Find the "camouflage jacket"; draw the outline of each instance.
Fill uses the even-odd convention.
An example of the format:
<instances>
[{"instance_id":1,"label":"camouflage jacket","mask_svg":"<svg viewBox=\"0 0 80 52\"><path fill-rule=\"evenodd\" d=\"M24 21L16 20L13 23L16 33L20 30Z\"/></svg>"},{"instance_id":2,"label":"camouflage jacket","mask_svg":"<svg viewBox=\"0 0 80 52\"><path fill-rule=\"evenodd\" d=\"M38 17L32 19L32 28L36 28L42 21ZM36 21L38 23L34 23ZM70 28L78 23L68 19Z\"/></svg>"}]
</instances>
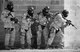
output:
<instances>
[{"instance_id":1,"label":"camouflage jacket","mask_svg":"<svg viewBox=\"0 0 80 52\"><path fill-rule=\"evenodd\" d=\"M57 30L64 25L65 25L65 21L66 22L63 18L61 14L60 13L53 17L55 19L50 19L52 20L52 24L51 22L50 27L53 27Z\"/></svg>"},{"instance_id":2,"label":"camouflage jacket","mask_svg":"<svg viewBox=\"0 0 80 52\"><path fill-rule=\"evenodd\" d=\"M10 18L14 18L14 12L11 12L7 10L4 10L1 15L1 20L2 20L4 24L4 28L14 28L14 22L10 20L12 19ZM11 15L9 15L10 12Z\"/></svg>"},{"instance_id":3,"label":"camouflage jacket","mask_svg":"<svg viewBox=\"0 0 80 52\"><path fill-rule=\"evenodd\" d=\"M33 25L33 20L32 22L31 18L26 18L27 14L28 13L25 13L21 21L22 21L21 26L22 32L24 29L28 30L31 26L32 23Z\"/></svg>"},{"instance_id":4,"label":"camouflage jacket","mask_svg":"<svg viewBox=\"0 0 80 52\"><path fill-rule=\"evenodd\" d=\"M42 13L41 12L38 16L38 20L40 25L46 26L48 23L48 19L47 19L45 15L44 17Z\"/></svg>"}]
</instances>

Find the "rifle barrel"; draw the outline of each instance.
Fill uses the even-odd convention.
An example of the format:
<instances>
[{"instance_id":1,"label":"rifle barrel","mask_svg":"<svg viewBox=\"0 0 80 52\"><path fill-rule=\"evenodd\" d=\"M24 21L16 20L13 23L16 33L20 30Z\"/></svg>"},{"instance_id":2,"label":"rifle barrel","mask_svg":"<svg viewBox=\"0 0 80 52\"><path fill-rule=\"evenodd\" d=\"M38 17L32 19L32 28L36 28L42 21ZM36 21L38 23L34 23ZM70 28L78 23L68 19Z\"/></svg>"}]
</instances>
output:
<instances>
[{"instance_id":1,"label":"rifle barrel","mask_svg":"<svg viewBox=\"0 0 80 52\"><path fill-rule=\"evenodd\" d=\"M71 25L76 29L77 29L74 24L70 23L70 25ZM68 19L64 19L67 20L68 22Z\"/></svg>"}]
</instances>

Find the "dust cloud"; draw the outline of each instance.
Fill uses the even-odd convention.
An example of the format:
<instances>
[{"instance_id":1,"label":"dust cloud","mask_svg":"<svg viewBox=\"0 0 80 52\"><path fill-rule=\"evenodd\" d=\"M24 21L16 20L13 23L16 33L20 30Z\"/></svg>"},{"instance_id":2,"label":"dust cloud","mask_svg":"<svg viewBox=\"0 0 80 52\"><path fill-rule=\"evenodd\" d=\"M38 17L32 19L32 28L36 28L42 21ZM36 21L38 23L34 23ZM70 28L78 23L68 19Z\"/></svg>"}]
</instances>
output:
<instances>
[{"instance_id":1,"label":"dust cloud","mask_svg":"<svg viewBox=\"0 0 80 52\"><path fill-rule=\"evenodd\" d=\"M65 44L64 44L66 48L80 48L80 0L64 0L64 9L68 10L69 11L69 15L67 19L71 20L73 24L78 28L76 30L74 27L70 26L66 28L65 29L64 40Z\"/></svg>"}]
</instances>

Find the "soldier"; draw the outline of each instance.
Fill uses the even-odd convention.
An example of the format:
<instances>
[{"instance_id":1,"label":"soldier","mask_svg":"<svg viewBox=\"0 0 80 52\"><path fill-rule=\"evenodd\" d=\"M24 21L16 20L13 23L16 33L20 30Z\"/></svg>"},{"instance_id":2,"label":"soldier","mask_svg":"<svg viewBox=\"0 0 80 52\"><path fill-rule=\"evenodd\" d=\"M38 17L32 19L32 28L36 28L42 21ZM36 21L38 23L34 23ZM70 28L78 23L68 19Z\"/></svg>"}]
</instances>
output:
<instances>
[{"instance_id":1,"label":"soldier","mask_svg":"<svg viewBox=\"0 0 80 52\"><path fill-rule=\"evenodd\" d=\"M21 30L21 34L22 32L21 37L21 48L25 48L24 45L25 47L25 42L27 42L28 48L31 48L31 40L32 36L31 29L31 24L34 22L32 20L34 8L33 7L29 7L31 8L28 8L27 13L25 13L23 19L22 18Z\"/></svg>"},{"instance_id":2,"label":"soldier","mask_svg":"<svg viewBox=\"0 0 80 52\"><path fill-rule=\"evenodd\" d=\"M50 10L49 6L47 6L41 11L43 12L38 13L39 20L39 24L41 25L38 26L37 37L37 47L40 48L42 42L42 44L45 44L41 46L45 46L43 47L47 48L48 35L48 27L47 27L49 16L48 17L49 13L49 9ZM42 39L41 41L42 38L40 37L44 37L43 41Z\"/></svg>"},{"instance_id":3,"label":"soldier","mask_svg":"<svg viewBox=\"0 0 80 52\"><path fill-rule=\"evenodd\" d=\"M6 31L5 38L5 44L4 42L5 46L5 50L6 49L14 48L15 36L15 24L14 26L15 22L16 21L12 20L14 17L13 4L11 1L9 3L8 1L7 8L2 12L1 19L3 21L4 25L5 33Z\"/></svg>"},{"instance_id":4,"label":"soldier","mask_svg":"<svg viewBox=\"0 0 80 52\"><path fill-rule=\"evenodd\" d=\"M31 26L32 39L32 47L33 49L37 49L37 35L38 27L39 23L37 17L35 15L33 16L37 18L33 18L33 22L34 22Z\"/></svg>"},{"instance_id":5,"label":"soldier","mask_svg":"<svg viewBox=\"0 0 80 52\"><path fill-rule=\"evenodd\" d=\"M48 43L48 48L50 48L54 39L56 30L58 30L58 28L56 24L54 22L55 20L53 19L57 17L55 16L59 13L52 14L54 13L51 13L51 17L49 23L49 36L48 41L47 45Z\"/></svg>"},{"instance_id":6,"label":"soldier","mask_svg":"<svg viewBox=\"0 0 80 52\"><path fill-rule=\"evenodd\" d=\"M53 36L53 41L52 39L50 46L52 43L53 48L63 48L64 46L63 39L62 41L64 30L64 28L68 26L70 22L69 19L67 22L65 19L68 15L68 11L64 10L62 12L57 14L54 19L53 23L53 27L55 30L54 34L55 33Z\"/></svg>"}]
</instances>

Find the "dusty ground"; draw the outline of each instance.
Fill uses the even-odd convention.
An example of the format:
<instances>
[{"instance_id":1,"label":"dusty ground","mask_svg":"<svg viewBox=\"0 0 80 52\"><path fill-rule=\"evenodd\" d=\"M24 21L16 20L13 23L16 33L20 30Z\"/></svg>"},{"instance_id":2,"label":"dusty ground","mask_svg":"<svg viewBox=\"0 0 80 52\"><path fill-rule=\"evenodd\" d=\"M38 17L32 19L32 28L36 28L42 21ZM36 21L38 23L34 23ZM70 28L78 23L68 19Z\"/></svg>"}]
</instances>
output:
<instances>
[{"instance_id":1,"label":"dusty ground","mask_svg":"<svg viewBox=\"0 0 80 52\"><path fill-rule=\"evenodd\" d=\"M51 49L41 50L37 50L33 49L35 50L25 49L21 50L23 49L17 49L15 50L1 50L0 52L80 52L80 49L75 50L73 49Z\"/></svg>"}]
</instances>

